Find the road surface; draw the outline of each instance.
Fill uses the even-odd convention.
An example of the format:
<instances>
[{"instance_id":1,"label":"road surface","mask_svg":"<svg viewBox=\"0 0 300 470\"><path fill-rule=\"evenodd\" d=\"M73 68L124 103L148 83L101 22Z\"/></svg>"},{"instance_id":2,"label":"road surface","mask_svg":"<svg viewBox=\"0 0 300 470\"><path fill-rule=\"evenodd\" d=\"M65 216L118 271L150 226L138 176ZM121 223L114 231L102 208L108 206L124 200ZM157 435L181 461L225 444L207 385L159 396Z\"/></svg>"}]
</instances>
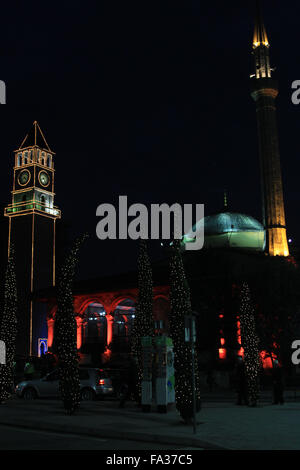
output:
<instances>
[{"instance_id":1,"label":"road surface","mask_svg":"<svg viewBox=\"0 0 300 470\"><path fill-rule=\"evenodd\" d=\"M64 434L47 431L33 430L4 425L0 425L0 450L174 450L178 449L183 450L189 450L189 449L173 445L169 445L141 442L129 441L107 438L108 439L68 434Z\"/></svg>"}]
</instances>

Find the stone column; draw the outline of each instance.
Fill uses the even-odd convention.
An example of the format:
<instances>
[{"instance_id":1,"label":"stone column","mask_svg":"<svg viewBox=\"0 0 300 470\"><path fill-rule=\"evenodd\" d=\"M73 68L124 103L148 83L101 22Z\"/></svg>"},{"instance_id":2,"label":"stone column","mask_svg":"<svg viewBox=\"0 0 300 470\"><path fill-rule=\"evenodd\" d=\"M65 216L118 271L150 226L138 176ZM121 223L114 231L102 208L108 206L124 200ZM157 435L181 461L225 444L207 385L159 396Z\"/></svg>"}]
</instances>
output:
<instances>
[{"instance_id":1,"label":"stone column","mask_svg":"<svg viewBox=\"0 0 300 470\"><path fill-rule=\"evenodd\" d=\"M76 316L77 330L77 349L79 350L81 348L82 344L82 330L83 318L79 316Z\"/></svg>"},{"instance_id":2,"label":"stone column","mask_svg":"<svg viewBox=\"0 0 300 470\"><path fill-rule=\"evenodd\" d=\"M52 347L53 343L54 333L54 326L55 320L53 318L49 318L47 319L48 333L48 348Z\"/></svg>"}]
</instances>

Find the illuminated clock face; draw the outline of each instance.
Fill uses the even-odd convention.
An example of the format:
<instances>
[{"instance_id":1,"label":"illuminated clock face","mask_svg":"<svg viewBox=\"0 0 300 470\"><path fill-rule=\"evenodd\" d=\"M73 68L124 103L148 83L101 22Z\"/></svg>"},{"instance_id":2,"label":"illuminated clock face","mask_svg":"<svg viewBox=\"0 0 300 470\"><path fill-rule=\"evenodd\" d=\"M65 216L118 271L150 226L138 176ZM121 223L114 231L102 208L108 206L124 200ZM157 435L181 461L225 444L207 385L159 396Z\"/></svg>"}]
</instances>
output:
<instances>
[{"instance_id":1,"label":"illuminated clock face","mask_svg":"<svg viewBox=\"0 0 300 470\"><path fill-rule=\"evenodd\" d=\"M31 176L29 171L27 170L23 170L19 175L18 177L18 181L21 186L22 186L26 185L29 181Z\"/></svg>"},{"instance_id":2,"label":"illuminated clock face","mask_svg":"<svg viewBox=\"0 0 300 470\"><path fill-rule=\"evenodd\" d=\"M41 185L45 187L49 185L50 181L50 179L48 173L44 171L41 171L39 174L39 181L41 184Z\"/></svg>"}]
</instances>

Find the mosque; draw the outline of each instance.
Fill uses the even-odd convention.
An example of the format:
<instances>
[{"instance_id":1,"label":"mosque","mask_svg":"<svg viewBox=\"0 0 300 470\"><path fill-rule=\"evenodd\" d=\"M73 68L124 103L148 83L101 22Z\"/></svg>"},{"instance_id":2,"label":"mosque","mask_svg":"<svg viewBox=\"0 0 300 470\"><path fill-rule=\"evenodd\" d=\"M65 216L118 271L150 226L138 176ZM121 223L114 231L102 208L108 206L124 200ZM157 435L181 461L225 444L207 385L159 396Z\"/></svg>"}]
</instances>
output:
<instances>
[{"instance_id":1,"label":"mosque","mask_svg":"<svg viewBox=\"0 0 300 470\"><path fill-rule=\"evenodd\" d=\"M242 353L237 300L241 281L247 279L252 287L259 314L268 321L267 303L277 299L277 307L286 304L286 297L291 297L289 291L285 291L278 301L277 297L283 284L278 281L279 277L289 280L295 267L290 256L287 238L276 117L276 97L279 90L269 61L270 45L259 8L255 23L252 51L254 60L254 72L250 79L252 97L256 106L262 197L262 222L249 215L229 211L225 193L223 210L199 221L196 228L204 224L205 241L204 248L198 252L185 250L184 257L192 298L192 307L198 317L199 359L204 364L210 362L226 363L237 355ZM56 273L56 224L62 213L54 204L55 154L50 148L38 123L34 122L32 129L15 152L14 177L11 203L4 210L9 223L8 253L13 242L17 257L17 275L22 308L19 314L20 327L18 345L19 354L39 356L46 352L55 350L54 326L57 306L55 285ZM112 355L130 350L130 336L135 317L135 307L138 293L136 273L78 282L74 288L74 312L77 324L77 347L83 363L96 363L101 359L109 360ZM153 266L154 282L154 300L153 317L157 334L168 333L168 314L170 310L167 259ZM275 333L271 346L269 338L264 338L265 344L266 365L271 354L278 355ZM183 240L183 246L194 241L187 233ZM285 317L286 313L282 306L281 316Z\"/></svg>"}]
</instances>

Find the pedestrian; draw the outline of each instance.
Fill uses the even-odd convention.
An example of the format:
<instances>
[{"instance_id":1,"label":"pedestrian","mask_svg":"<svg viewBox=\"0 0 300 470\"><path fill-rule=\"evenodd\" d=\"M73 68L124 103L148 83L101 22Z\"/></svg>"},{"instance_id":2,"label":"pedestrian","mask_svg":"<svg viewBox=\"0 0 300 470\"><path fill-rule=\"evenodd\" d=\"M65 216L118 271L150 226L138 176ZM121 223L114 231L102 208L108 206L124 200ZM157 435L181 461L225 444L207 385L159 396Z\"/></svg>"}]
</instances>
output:
<instances>
[{"instance_id":1,"label":"pedestrian","mask_svg":"<svg viewBox=\"0 0 300 470\"><path fill-rule=\"evenodd\" d=\"M242 404L248 405L247 383L244 360L240 357L238 357L238 361L236 367L236 381L238 398L237 399L237 405L244 405Z\"/></svg>"},{"instance_id":2,"label":"pedestrian","mask_svg":"<svg viewBox=\"0 0 300 470\"><path fill-rule=\"evenodd\" d=\"M139 403L138 382L138 365L136 356L131 356L129 363L128 372L126 383L123 383L121 390L121 397L119 407L124 409L126 401L130 400L132 396L137 403Z\"/></svg>"},{"instance_id":3,"label":"pedestrian","mask_svg":"<svg viewBox=\"0 0 300 470\"><path fill-rule=\"evenodd\" d=\"M280 367L277 359L276 358L273 362L272 376L273 396L273 404L279 404L283 405L284 403L283 393L284 389L283 379L282 368Z\"/></svg>"},{"instance_id":4,"label":"pedestrian","mask_svg":"<svg viewBox=\"0 0 300 470\"><path fill-rule=\"evenodd\" d=\"M29 358L25 365L24 372L25 380L31 380L34 378L35 368L33 363L33 359L31 358Z\"/></svg>"},{"instance_id":5,"label":"pedestrian","mask_svg":"<svg viewBox=\"0 0 300 470\"><path fill-rule=\"evenodd\" d=\"M209 369L207 373L207 383L209 390L209 392L212 392L213 390L213 386L217 384L216 383L214 377L213 370L211 369Z\"/></svg>"}]
</instances>

